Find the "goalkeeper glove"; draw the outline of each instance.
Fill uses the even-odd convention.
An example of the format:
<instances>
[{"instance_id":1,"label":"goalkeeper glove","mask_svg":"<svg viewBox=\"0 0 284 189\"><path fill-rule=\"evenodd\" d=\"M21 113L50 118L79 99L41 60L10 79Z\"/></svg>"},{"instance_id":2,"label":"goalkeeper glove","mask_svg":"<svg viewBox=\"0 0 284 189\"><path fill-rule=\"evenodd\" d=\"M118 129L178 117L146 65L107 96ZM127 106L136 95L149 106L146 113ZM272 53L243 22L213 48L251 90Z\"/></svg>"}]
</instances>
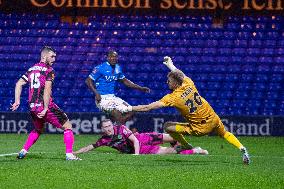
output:
<instances>
[{"instance_id":1,"label":"goalkeeper glove","mask_svg":"<svg viewBox=\"0 0 284 189\"><path fill-rule=\"evenodd\" d=\"M115 108L122 113L131 112L132 110L132 106L131 106L120 105Z\"/></svg>"},{"instance_id":2,"label":"goalkeeper glove","mask_svg":"<svg viewBox=\"0 0 284 189\"><path fill-rule=\"evenodd\" d=\"M171 71L175 71L177 69L174 65L172 60L171 57L167 56L166 57L165 55L163 64L167 66Z\"/></svg>"}]
</instances>

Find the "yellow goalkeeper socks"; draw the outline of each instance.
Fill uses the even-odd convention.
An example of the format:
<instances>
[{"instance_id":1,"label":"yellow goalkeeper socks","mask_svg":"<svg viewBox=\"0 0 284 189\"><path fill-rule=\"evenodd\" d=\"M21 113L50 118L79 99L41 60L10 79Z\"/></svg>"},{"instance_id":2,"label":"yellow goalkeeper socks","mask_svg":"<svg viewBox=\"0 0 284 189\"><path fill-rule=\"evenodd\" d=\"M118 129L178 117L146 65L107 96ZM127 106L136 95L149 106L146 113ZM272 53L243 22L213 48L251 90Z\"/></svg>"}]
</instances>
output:
<instances>
[{"instance_id":1,"label":"yellow goalkeeper socks","mask_svg":"<svg viewBox=\"0 0 284 189\"><path fill-rule=\"evenodd\" d=\"M230 143L239 149L241 149L243 146L240 142L232 133L228 132L226 132L223 137L225 138L223 139L225 139Z\"/></svg>"}]
</instances>

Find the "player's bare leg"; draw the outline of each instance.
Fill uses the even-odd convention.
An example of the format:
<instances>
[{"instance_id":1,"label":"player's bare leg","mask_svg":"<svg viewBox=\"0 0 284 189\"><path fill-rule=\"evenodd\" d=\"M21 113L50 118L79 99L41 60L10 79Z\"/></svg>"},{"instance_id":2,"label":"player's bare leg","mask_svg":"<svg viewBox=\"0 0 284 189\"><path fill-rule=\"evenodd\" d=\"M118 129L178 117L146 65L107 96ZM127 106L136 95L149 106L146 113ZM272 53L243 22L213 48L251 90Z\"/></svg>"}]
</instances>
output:
<instances>
[{"instance_id":1,"label":"player's bare leg","mask_svg":"<svg viewBox=\"0 0 284 189\"><path fill-rule=\"evenodd\" d=\"M132 118L134 114L134 112L122 113L120 111L116 110L112 110L110 114L110 119L114 122L118 124L124 124Z\"/></svg>"},{"instance_id":2,"label":"player's bare leg","mask_svg":"<svg viewBox=\"0 0 284 189\"><path fill-rule=\"evenodd\" d=\"M163 133L163 142L166 143L170 143L171 147L181 146L180 145L180 143L173 138L173 137L166 133Z\"/></svg>"},{"instance_id":3,"label":"player's bare leg","mask_svg":"<svg viewBox=\"0 0 284 189\"><path fill-rule=\"evenodd\" d=\"M177 141L169 134L165 133L163 133L163 134L163 142L165 143L169 143Z\"/></svg>"},{"instance_id":4,"label":"player's bare leg","mask_svg":"<svg viewBox=\"0 0 284 189\"><path fill-rule=\"evenodd\" d=\"M184 150L180 152L178 152L175 148L171 147L162 147L162 145L157 153L158 154L177 154L188 155L197 154L204 155L208 155L208 151L203 149L199 147L194 148L190 150Z\"/></svg>"},{"instance_id":5,"label":"player's bare leg","mask_svg":"<svg viewBox=\"0 0 284 189\"><path fill-rule=\"evenodd\" d=\"M69 120L67 121L66 122L63 126L62 126L64 130L64 141L66 148L66 160L81 160L80 158L76 157L73 153L74 136L73 134L72 127L72 126Z\"/></svg>"},{"instance_id":6,"label":"player's bare leg","mask_svg":"<svg viewBox=\"0 0 284 189\"><path fill-rule=\"evenodd\" d=\"M178 152L174 149L176 148L170 147L163 147L161 145L157 153L155 154L175 154Z\"/></svg>"}]
</instances>

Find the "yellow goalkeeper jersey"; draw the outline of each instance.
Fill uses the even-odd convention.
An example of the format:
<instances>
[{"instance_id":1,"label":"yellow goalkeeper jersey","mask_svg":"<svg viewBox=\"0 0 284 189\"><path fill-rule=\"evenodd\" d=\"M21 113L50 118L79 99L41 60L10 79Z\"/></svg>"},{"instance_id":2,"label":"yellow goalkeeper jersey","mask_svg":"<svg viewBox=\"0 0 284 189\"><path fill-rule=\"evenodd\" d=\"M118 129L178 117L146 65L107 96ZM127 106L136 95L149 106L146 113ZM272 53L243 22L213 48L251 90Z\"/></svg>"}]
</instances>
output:
<instances>
[{"instance_id":1,"label":"yellow goalkeeper jersey","mask_svg":"<svg viewBox=\"0 0 284 189\"><path fill-rule=\"evenodd\" d=\"M180 112L183 117L190 123L195 124L199 124L208 119L213 115L215 115L214 111L210 105L205 99L200 96L195 86L193 81L189 78L185 77L181 86L176 89L171 93L166 95L161 99L159 101L163 103L165 107L166 106L171 106L177 108Z\"/></svg>"}]
</instances>

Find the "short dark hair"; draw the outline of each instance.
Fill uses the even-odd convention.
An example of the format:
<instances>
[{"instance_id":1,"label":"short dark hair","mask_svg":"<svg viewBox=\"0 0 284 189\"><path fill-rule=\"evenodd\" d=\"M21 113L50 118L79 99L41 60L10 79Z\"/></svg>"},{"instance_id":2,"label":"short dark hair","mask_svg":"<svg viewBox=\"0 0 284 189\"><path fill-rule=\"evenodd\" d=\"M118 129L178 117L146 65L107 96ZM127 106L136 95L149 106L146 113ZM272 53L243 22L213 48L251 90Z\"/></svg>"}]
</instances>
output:
<instances>
[{"instance_id":1,"label":"short dark hair","mask_svg":"<svg viewBox=\"0 0 284 189\"><path fill-rule=\"evenodd\" d=\"M118 53L114 50L110 50L107 55L109 56L112 55L118 55Z\"/></svg>"},{"instance_id":2,"label":"short dark hair","mask_svg":"<svg viewBox=\"0 0 284 189\"><path fill-rule=\"evenodd\" d=\"M182 85L184 77L184 74L182 72L178 71L172 71L168 73L168 77L170 77L174 79L177 83L178 85Z\"/></svg>"},{"instance_id":3,"label":"short dark hair","mask_svg":"<svg viewBox=\"0 0 284 189\"><path fill-rule=\"evenodd\" d=\"M48 46L44 46L41 50L41 54L43 52L52 52L56 53L56 52L52 47Z\"/></svg>"}]
</instances>

